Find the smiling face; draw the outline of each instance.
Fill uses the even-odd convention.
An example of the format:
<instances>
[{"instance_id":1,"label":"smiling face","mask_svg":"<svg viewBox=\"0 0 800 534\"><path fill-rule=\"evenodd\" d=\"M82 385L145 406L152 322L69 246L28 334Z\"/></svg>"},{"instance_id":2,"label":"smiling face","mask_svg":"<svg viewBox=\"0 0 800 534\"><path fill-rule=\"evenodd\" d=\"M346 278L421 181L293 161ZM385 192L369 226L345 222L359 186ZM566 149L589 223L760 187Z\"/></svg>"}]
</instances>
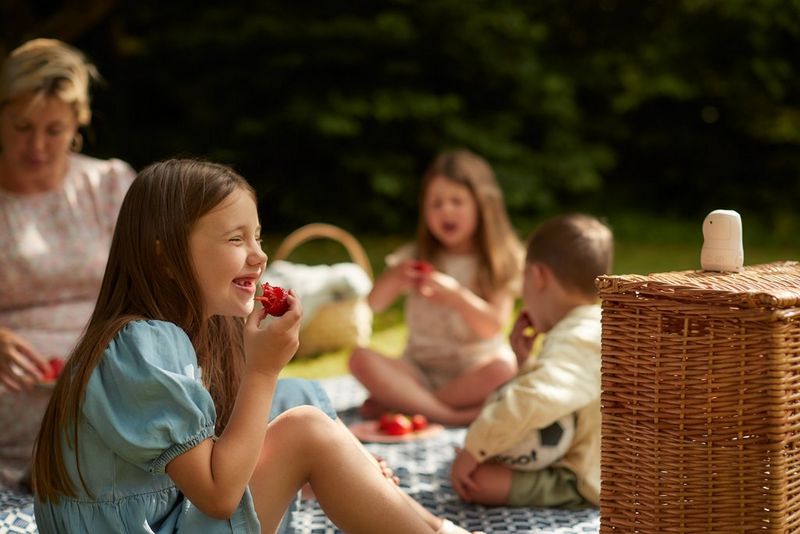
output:
<instances>
[{"instance_id":1,"label":"smiling face","mask_svg":"<svg viewBox=\"0 0 800 534\"><path fill-rule=\"evenodd\" d=\"M39 101L33 102L33 94L11 100L0 109L0 173L4 187L13 192L25 193L47 191L60 185L67 167L67 160L72 142L77 132L78 120L73 106L54 96L46 96Z\"/></svg>"},{"instance_id":2,"label":"smiling face","mask_svg":"<svg viewBox=\"0 0 800 534\"><path fill-rule=\"evenodd\" d=\"M189 236L189 249L203 301L204 312L207 317L217 315L245 317L253 310L256 287L267 258L261 247L260 228L255 200L247 191L237 189L214 209L201 217L194 226Z\"/></svg>"},{"instance_id":3,"label":"smiling face","mask_svg":"<svg viewBox=\"0 0 800 534\"><path fill-rule=\"evenodd\" d=\"M472 252L475 246L475 239L479 218L477 206L474 196L468 187L442 176L437 176L429 182L425 195L423 207L426 225L433 236L449 251L455 253L467 253Z\"/></svg>"}]
</instances>

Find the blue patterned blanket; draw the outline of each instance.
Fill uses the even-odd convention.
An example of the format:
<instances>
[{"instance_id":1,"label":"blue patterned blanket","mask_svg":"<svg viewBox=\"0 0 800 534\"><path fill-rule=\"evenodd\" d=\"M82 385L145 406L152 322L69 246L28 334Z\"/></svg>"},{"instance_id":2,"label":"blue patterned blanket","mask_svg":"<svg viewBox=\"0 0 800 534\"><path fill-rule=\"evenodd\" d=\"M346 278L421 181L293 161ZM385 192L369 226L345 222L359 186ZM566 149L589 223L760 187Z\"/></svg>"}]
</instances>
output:
<instances>
[{"instance_id":1,"label":"blue patterned blanket","mask_svg":"<svg viewBox=\"0 0 800 534\"><path fill-rule=\"evenodd\" d=\"M454 448L462 443L465 430L461 428L448 428L443 432L427 439L413 442L386 444L371 443L366 445L370 451L384 458L399 477L402 488L429 510L470 530L483 530L489 534L518 533L596 534L599 529L599 514L597 508L574 511L538 508L485 507L465 504L459 500L449 483L449 466L454 454ZM33 517L32 499L30 495L0 491L0 533L33 533L37 531ZM359 419L355 408L363 401L365 394L363 388L350 375L321 381L342 418L347 424ZM293 514L292 524L297 534L335 534L341 532L327 519L315 500L303 500Z\"/></svg>"}]
</instances>

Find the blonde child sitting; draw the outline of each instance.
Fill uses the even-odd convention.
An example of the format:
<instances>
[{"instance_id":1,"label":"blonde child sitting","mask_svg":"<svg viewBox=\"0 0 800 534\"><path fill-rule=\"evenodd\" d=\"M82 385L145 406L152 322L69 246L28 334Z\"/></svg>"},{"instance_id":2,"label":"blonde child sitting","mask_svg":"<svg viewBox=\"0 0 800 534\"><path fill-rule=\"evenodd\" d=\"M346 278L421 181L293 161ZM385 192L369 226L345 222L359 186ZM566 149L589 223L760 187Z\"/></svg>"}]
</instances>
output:
<instances>
[{"instance_id":1,"label":"blonde child sitting","mask_svg":"<svg viewBox=\"0 0 800 534\"><path fill-rule=\"evenodd\" d=\"M531 506L583 506L599 504L600 468L600 360L601 318L594 281L597 276L610 272L613 254L613 239L610 230L598 220L582 214L572 214L549 220L537 228L529 240L523 282L523 309L511 332L511 344L519 360L520 370L517 376L488 399L480 414L468 429L463 450L458 451L451 469L451 480L455 490L463 500L488 505ZM564 431L564 454L550 463L538 461L545 452L538 441L541 431L557 423ZM536 334L545 334L539 357L528 361Z\"/></svg>"},{"instance_id":2,"label":"blonde child sitting","mask_svg":"<svg viewBox=\"0 0 800 534\"><path fill-rule=\"evenodd\" d=\"M406 294L405 316L409 332L408 343L401 359L391 358L367 348L356 348L350 359L350 371L369 391L370 396L361 413L366 417L377 417L384 409L420 414L447 424L465 425L474 419L487 395L515 375L516 359L502 332L510 320L522 261L522 247L509 222L502 194L490 166L484 159L465 149L443 152L430 164L423 177L420 201L420 216L416 243L403 247L387 259L388 268L376 281L368 300L374 311L381 311Z\"/></svg>"}]
</instances>

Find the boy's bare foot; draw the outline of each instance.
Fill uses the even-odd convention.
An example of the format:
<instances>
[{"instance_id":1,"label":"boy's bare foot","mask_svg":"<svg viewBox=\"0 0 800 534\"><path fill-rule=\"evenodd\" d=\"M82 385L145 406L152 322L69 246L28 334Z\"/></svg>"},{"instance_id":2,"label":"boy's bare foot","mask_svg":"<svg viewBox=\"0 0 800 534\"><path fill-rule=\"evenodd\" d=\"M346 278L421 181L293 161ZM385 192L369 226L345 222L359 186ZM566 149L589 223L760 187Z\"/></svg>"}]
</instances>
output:
<instances>
[{"instance_id":1,"label":"boy's bare foot","mask_svg":"<svg viewBox=\"0 0 800 534\"><path fill-rule=\"evenodd\" d=\"M386 407L379 403L371 397L368 397L361 406L359 410L361 417L368 420L377 419L387 411L388 411Z\"/></svg>"}]
</instances>

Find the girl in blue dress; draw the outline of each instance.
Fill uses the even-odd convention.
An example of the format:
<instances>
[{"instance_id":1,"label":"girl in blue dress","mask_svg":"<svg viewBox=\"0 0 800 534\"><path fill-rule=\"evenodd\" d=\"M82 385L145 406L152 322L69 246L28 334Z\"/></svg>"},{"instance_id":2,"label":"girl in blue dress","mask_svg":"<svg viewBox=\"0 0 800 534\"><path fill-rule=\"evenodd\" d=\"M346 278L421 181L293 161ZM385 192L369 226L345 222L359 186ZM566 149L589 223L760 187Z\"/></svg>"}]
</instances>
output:
<instances>
[{"instance_id":1,"label":"girl in blue dress","mask_svg":"<svg viewBox=\"0 0 800 534\"><path fill-rule=\"evenodd\" d=\"M255 289L267 259L262 250L254 190L238 175L226 166L189 160L172 160L151 165L138 175L123 201L95 311L56 385L34 449L35 518L41 532L214 533L274 532L300 487L309 482L320 504L335 524L347 532L422 533L466 532L448 521L433 516L384 477L377 463L337 419L321 392L301 381L278 383L278 374L296 351L302 307L290 291L288 312L281 317L265 319L263 310L254 308Z\"/></svg>"}]
</instances>

